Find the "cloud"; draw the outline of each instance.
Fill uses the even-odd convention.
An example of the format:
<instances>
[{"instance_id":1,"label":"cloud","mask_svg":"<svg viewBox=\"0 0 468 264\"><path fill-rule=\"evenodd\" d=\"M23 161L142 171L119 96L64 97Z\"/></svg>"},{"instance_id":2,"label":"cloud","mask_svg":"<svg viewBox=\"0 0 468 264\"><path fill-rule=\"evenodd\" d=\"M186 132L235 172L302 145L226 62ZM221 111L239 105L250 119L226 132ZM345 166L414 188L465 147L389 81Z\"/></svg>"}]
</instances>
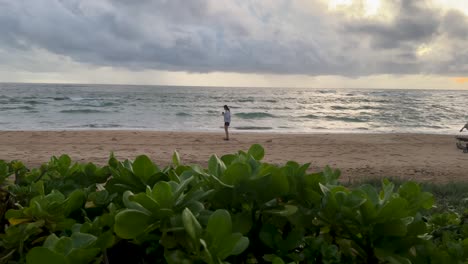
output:
<instances>
[{"instance_id":1,"label":"cloud","mask_svg":"<svg viewBox=\"0 0 468 264\"><path fill-rule=\"evenodd\" d=\"M322 0L275 1L259 0L226 1L212 0L141 0L137 1L115 0L51 0L17 1L0 0L0 54L10 54L3 57L3 66L36 71L54 71L61 67L60 60L66 61L69 68L74 62L99 67L116 67L136 71L151 70L192 72L196 73L225 72L272 74L337 75L354 77L378 74L415 74L422 73L460 75L468 72L468 19L462 12L437 10L422 0L391 0L386 8L393 11L391 20L380 20L375 17L348 15L355 11L361 0L339 12L329 10ZM45 58L44 54L49 54L58 60ZM421 44L426 48L422 53Z\"/></svg>"},{"instance_id":2,"label":"cloud","mask_svg":"<svg viewBox=\"0 0 468 264\"><path fill-rule=\"evenodd\" d=\"M433 37L437 35L438 28L440 23L440 16L438 10L421 7L422 0L403 0L397 5L398 12L391 23L385 22L378 22L368 19L354 22L349 25L345 26L345 30L365 36L370 38L373 47L378 50L383 49L395 49L399 48L406 49L410 44L431 41Z\"/></svg>"}]
</instances>

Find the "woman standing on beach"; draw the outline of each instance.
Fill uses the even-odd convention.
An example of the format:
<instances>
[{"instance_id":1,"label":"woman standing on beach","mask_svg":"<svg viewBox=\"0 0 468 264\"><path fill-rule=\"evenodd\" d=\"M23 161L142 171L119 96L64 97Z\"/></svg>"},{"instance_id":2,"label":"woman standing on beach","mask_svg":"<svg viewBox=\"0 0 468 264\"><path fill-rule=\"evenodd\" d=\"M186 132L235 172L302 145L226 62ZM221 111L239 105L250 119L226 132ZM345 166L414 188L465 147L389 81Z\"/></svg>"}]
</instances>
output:
<instances>
[{"instance_id":1,"label":"woman standing on beach","mask_svg":"<svg viewBox=\"0 0 468 264\"><path fill-rule=\"evenodd\" d=\"M229 134L228 130L231 120L231 116L229 107L226 105L224 105L224 108L225 112L222 112L222 114L224 117L224 127L226 135L227 136L223 139L225 140L229 140Z\"/></svg>"}]
</instances>

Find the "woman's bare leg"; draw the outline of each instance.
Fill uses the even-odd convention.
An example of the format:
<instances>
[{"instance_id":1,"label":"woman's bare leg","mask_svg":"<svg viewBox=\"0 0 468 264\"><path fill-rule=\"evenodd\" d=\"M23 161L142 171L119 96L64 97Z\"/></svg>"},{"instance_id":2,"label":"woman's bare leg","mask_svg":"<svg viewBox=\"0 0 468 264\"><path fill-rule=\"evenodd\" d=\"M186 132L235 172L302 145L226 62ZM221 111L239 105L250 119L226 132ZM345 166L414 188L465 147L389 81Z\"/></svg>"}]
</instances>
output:
<instances>
[{"instance_id":1,"label":"woman's bare leg","mask_svg":"<svg viewBox=\"0 0 468 264\"><path fill-rule=\"evenodd\" d=\"M224 127L225 129L226 138L224 139L229 140L229 137L228 126L225 125Z\"/></svg>"}]
</instances>

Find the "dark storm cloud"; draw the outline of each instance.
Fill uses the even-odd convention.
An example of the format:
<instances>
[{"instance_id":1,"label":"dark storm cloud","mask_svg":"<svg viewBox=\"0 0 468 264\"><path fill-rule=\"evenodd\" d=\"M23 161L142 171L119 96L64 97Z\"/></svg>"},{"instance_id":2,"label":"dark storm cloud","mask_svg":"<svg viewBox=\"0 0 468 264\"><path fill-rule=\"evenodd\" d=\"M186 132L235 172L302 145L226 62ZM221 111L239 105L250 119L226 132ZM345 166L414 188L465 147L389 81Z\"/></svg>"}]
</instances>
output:
<instances>
[{"instance_id":1,"label":"dark storm cloud","mask_svg":"<svg viewBox=\"0 0 468 264\"><path fill-rule=\"evenodd\" d=\"M399 1L395 1L396 6L399 11L396 17L391 23L386 22L364 21L357 21L345 27L346 30L371 37L373 46L377 49L392 49L397 48L406 43L418 43L430 40L437 35L441 19L440 11L423 7L424 1L418 0L403 0Z\"/></svg>"},{"instance_id":2,"label":"dark storm cloud","mask_svg":"<svg viewBox=\"0 0 468 264\"><path fill-rule=\"evenodd\" d=\"M454 11L445 13L425 6L422 0L412 0L393 1L398 13L392 22L379 22L369 19L349 19L333 13L329 13L317 2L313 12L306 12L293 7L289 1L265 2L260 1L170 0L112 0L93 1L77 0L20 0L14 1L0 0L0 50L14 50L42 49L52 53L67 56L78 62L100 66L122 67L134 70L151 69L176 71L203 72L215 71L322 75L326 74L354 76L391 73L399 74L414 73L447 73L456 74L465 68L446 67L450 65L459 65L466 61L467 51L459 48L467 44L468 19L464 14ZM428 61L422 61L415 53L420 44L435 41L445 36L449 39L443 43L453 51L452 60L433 61L430 68L426 67Z\"/></svg>"},{"instance_id":3,"label":"dark storm cloud","mask_svg":"<svg viewBox=\"0 0 468 264\"><path fill-rule=\"evenodd\" d=\"M468 38L468 17L466 16L462 13L458 11L449 11L443 18L441 26L442 30L446 32L450 38L459 39L467 40Z\"/></svg>"}]
</instances>

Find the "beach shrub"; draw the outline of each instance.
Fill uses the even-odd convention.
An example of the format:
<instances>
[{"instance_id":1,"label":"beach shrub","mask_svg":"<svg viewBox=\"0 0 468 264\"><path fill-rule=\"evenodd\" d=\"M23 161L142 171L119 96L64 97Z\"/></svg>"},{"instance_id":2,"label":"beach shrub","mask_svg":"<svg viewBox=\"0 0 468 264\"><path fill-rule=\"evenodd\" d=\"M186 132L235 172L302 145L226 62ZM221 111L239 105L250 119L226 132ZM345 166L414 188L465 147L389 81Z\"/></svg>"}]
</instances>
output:
<instances>
[{"instance_id":1,"label":"beach shrub","mask_svg":"<svg viewBox=\"0 0 468 264\"><path fill-rule=\"evenodd\" d=\"M2 203L0 214L2 226L0 230L0 263L271 263L468 263L468 215L450 211L431 214L434 203L433 195L422 190L419 184L412 182L401 183L398 188L385 178L378 187L366 184L350 187L343 186L339 181L340 171L327 167L319 172L310 172L309 165L290 161L283 165L276 165L261 161L265 155L263 147L256 144L248 150L222 156L211 155L206 169L196 165L185 165L176 151L172 157L173 164L160 168L149 157L142 155L133 160L119 161L112 153L106 166L73 163L67 155L55 157L38 168L28 169L19 161L0 161L0 186Z\"/></svg>"}]
</instances>

